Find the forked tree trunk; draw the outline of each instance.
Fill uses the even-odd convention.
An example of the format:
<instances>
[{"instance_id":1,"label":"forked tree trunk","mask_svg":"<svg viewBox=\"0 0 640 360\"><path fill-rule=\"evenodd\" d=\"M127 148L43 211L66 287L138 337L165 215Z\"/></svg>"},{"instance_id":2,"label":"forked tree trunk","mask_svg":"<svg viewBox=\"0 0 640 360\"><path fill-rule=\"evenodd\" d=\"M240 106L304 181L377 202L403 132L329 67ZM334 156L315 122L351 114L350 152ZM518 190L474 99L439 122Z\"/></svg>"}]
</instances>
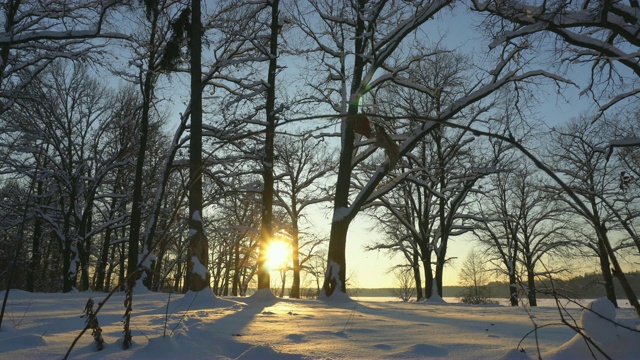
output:
<instances>
[{"instance_id":1,"label":"forked tree trunk","mask_svg":"<svg viewBox=\"0 0 640 360\"><path fill-rule=\"evenodd\" d=\"M346 240L349 227L354 214L346 214L349 210L349 200L352 172L352 159L355 146L355 117L358 113L359 93L364 72L365 60L363 56L365 43L364 39L365 25L363 17L359 15L356 22L356 32L354 40L355 54L350 96L346 117L342 119L342 133L340 155L334 203L334 213L331 227L326 274L323 286L324 296L331 297L336 290L346 294ZM362 15L367 4L367 0L358 0L358 13Z\"/></svg>"},{"instance_id":2,"label":"forked tree trunk","mask_svg":"<svg viewBox=\"0 0 640 360\"><path fill-rule=\"evenodd\" d=\"M607 298L613 303L616 308L618 307L613 280L613 276L611 270L611 266L609 258L605 247L602 240L598 240L598 253L600 265L602 276L604 283L605 291Z\"/></svg>"}]
</instances>

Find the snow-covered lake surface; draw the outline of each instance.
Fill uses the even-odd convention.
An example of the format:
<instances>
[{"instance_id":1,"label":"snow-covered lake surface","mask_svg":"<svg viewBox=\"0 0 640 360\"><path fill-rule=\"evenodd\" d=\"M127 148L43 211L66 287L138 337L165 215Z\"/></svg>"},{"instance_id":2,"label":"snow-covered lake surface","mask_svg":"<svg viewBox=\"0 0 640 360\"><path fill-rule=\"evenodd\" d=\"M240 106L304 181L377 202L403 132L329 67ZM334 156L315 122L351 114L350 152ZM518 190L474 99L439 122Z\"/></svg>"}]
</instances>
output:
<instances>
[{"instance_id":1,"label":"snow-covered lake surface","mask_svg":"<svg viewBox=\"0 0 640 360\"><path fill-rule=\"evenodd\" d=\"M456 303L457 299L449 298L437 302L405 303L389 298L363 298L335 301L277 299L269 293L260 292L249 298L216 298L210 293L176 295L160 294L140 291L135 294L132 321L134 346L127 350L121 350L123 305L124 295L117 292L97 315L105 341L105 349L97 353L89 330L82 336L70 354L70 358L93 359L288 359L398 358L457 359L537 359L539 351L544 359L590 359L592 354L603 359L597 349L604 350L612 359L637 359L640 352L640 320L624 299L620 301L621 308L616 310L606 299L598 299L590 306L606 318L613 318L620 326L592 312L582 310L575 303L562 313L570 324L583 328L593 342L589 344L573 330L560 324L560 313L551 300L542 300L542 306L531 308L501 306L473 306ZM102 293L43 294L12 290L0 333L0 359L59 359L64 357L73 341L84 327L83 310L89 296L98 304L106 295Z\"/></svg>"}]
</instances>

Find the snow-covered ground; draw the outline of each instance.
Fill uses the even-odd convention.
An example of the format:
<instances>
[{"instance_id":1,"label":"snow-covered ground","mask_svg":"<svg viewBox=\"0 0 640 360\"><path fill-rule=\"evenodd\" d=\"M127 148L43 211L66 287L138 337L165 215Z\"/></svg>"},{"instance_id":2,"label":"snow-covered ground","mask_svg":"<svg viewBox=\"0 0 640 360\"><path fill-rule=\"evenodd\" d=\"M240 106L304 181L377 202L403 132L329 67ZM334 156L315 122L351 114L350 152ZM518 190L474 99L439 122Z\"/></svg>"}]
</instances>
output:
<instances>
[{"instance_id":1,"label":"snow-covered ground","mask_svg":"<svg viewBox=\"0 0 640 360\"><path fill-rule=\"evenodd\" d=\"M591 312L584 312L573 304L566 314L570 323L582 327L593 342L589 347L586 341L567 326L559 325L559 313L551 301L545 300L542 306L532 309L503 306L472 306L448 302L405 303L397 301L344 300L337 302L279 299L262 291L249 298L215 298L212 294L190 293L183 295L140 292L135 294L132 321L134 346L127 350L121 350L123 305L124 295L119 292L110 299L97 316L105 341L105 349L97 353L89 330L82 336L70 354L70 358L97 359L261 359L340 358L519 359L538 358L538 350L544 358L569 359L587 359L601 347L612 359L637 359L640 353L640 320L628 306L617 310L605 299L599 299L590 305L597 312L627 327L618 326ZM87 299L93 297L96 304L106 296L102 293L44 294L12 290L0 333L0 359L61 359L85 325L82 315ZM535 323L540 328L533 333Z\"/></svg>"}]
</instances>

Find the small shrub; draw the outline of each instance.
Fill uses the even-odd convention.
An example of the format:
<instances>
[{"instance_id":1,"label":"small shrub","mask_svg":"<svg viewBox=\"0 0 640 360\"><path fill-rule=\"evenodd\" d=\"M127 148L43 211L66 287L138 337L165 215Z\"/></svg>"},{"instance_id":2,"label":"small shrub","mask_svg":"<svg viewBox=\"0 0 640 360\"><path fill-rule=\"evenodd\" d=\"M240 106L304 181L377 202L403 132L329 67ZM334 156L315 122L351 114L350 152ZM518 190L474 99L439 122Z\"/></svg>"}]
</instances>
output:
<instances>
[{"instance_id":1,"label":"small shrub","mask_svg":"<svg viewBox=\"0 0 640 360\"><path fill-rule=\"evenodd\" d=\"M460 299L461 302L466 304L475 305L494 305L498 304L498 302L484 296L479 296L468 294L470 295L463 295Z\"/></svg>"},{"instance_id":2,"label":"small shrub","mask_svg":"<svg viewBox=\"0 0 640 360\"><path fill-rule=\"evenodd\" d=\"M85 322L88 327L92 329L92 336L96 345L96 350L99 351L103 350L104 346L104 340L102 337L102 330L100 326L96 315L93 308L94 302L92 298L89 298L85 306L84 313L85 314L80 317L85 318Z\"/></svg>"}]
</instances>

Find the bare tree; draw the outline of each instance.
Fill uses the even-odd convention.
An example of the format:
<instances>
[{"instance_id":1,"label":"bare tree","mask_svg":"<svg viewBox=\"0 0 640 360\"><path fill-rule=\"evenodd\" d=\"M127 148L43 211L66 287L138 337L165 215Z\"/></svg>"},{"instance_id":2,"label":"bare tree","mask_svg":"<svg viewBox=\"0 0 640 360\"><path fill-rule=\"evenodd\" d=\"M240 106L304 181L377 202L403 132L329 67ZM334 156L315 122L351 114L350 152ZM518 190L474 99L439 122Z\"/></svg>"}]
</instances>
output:
<instances>
[{"instance_id":1,"label":"bare tree","mask_svg":"<svg viewBox=\"0 0 640 360\"><path fill-rule=\"evenodd\" d=\"M511 306L518 306L517 289L520 283L524 283L530 306L537 306L535 281L537 277L548 270L539 270L540 262L551 256L567 253L574 244L567 235L567 221L562 219L566 211L555 199L557 194L545 192L544 187L547 181L529 165L516 158L502 173L496 175L487 184L478 206L484 219L479 229L475 232L481 242L485 244L488 252L495 255L497 268L508 276L509 282ZM526 279L521 282L518 278L519 268L526 273Z\"/></svg>"},{"instance_id":2,"label":"bare tree","mask_svg":"<svg viewBox=\"0 0 640 360\"><path fill-rule=\"evenodd\" d=\"M490 295L487 285L491 277L491 269L487 267L486 259L478 249L471 249L467 254L467 256L459 270L459 282L464 288L461 294L461 302L472 304L483 304L492 303L489 299Z\"/></svg>"},{"instance_id":3,"label":"bare tree","mask_svg":"<svg viewBox=\"0 0 640 360\"><path fill-rule=\"evenodd\" d=\"M495 21L489 21L494 27L494 37L491 47L495 47L505 42L516 41L526 39L530 46L547 46L554 43L558 54L556 59L570 67L577 64L591 66L590 78L581 92L590 94L593 101L601 107L597 117L615 105L636 96L640 90L634 85L629 86L629 82L623 79L628 76L635 77L640 76L640 56L635 50L638 44L637 34L640 28L640 15L637 11L638 5L632 0L628 5L623 2L602 3L585 0L574 2L563 2L535 4L525 0L507 1L490 1L474 0L473 4L476 10L495 15ZM556 42L535 36L541 33L553 34L560 41ZM503 23L496 19L503 19L508 21Z\"/></svg>"},{"instance_id":4,"label":"bare tree","mask_svg":"<svg viewBox=\"0 0 640 360\"><path fill-rule=\"evenodd\" d=\"M104 46L87 40L100 38L105 39L111 38L126 39L128 35L109 31L109 15L119 5L118 1L100 1L96 0L70 3L52 0L38 1L6 0L0 8L0 15L3 19L3 24L0 30L0 115L13 106L19 94L30 85L33 80L57 59L90 60L99 63L103 57L99 52Z\"/></svg>"},{"instance_id":5,"label":"bare tree","mask_svg":"<svg viewBox=\"0 0 640 360\"><path fill-rule=\"evenodd\" d=\"M25 89L11 111L11 115L15 121L11 128L20 132L24 149L35 149L31 144L35 144L36 153L35 160L46 167L39 179L44 182L38 186L40 197L48 206L37 207L38 214L59 241L63 256L63 291L67 292L75 288L78 273L80 273L81 289L89 289L89 263L93 237L123 219L109 219L104 223L98 223L94 215L103 182L119 168L125 166L130 145L115 151L108 151L110 138L107 130L113 122L121 120L120 116L127 106L114 103L119 100L103 85L89 75L84 65L65 62L50 66L40 79L32 80L31 85Z\"/></svg>"},{"instance_id":6,"label":"bare tree","mask_svg":"<svg viewBox=\"0 0 640 360\"><path fill-rule=\"evenodd\" d=\"M413 272L410 268L397 268L393 270L395 281L396 287L391 289L392 295L399 298L405 302L409 301L412 297L416 296L416 286L414 285Z\"/></svg>"},{"instance_id":7,"label":"bare tree","mask_svg":"<svg viewBox=\"0 0 640 360\"><path fill-rule=\"evenodd\" d=\"M637 87L636 81L628 81L628 78L636 79L640 75L639 54L634 50L638 43L637 38L640 14L637 10L638 4L631 0L627 6L624 2L604 3L588 1L532 4L526 1L514 1L510 2L474 0L475 10L491 13L496 17L493 46L512 41L525 41L532 49L537 33L551 33L560 41L556 42L543 41L542 45L552 43L557 44L558 59L570 68L574 64L587 64L591 66L590 78L581 92L591 94L592 99L599 107L599 111L594 118L599 118L608 110L617 105L622 105L627 101L636 97L640 91ZM621 267L608 237L603 235L606 231L601 227L597 230L599 240L603 249L608 255L627 297L640 317L640 304ZM595 219L597 217L567 186L560 184L570 199L574 202L573 207ZM619 144L609 143L608 146L611 150ZM561 179L556 176L556 182L561 183ZM633 145L625 141L624 146ZM640 143L634 140L635 145Z\"/></svg>"},{"instance_id":8,"label":"bare tree","mask_svg":"<svg viewBox=\"0 0 640 360\"><path fill-rule=\"evenodd\" d=\"M221 293L220 289L225 289L231 286L231 294L235 296L242 296L246 294L247 279L253 277L257 271L257 256L260 239L261 203L259 193L235 193L227 197L222 197L213 209L210 240L213 244L211 253L214 253L213 270L214 292ZM219 276L224 270L229 272L228 278ZM222 269L226 266L227 270ZM230 280L231 284L226 283Z\"/></svg>"},{"instance_id":9,"label":"bare tree","mask_svg":"<svg viewBox=\"0 0 640 360\"><path fill-rule=\"evenodd\" d=\"M611 259L607 246L613 245L613 239L609 232L617 227L615 216L603 200L615 197L620 190L618 180L620 169L614 161L606 162L606 154L599 150L609 142L609 127L593 124L588 118L583 116L572 121L565 126L556 128L552 136L553 141L549 145L551 155L554 162L555 171L565 176L568 185L588 206L588 211L578 208L572 200L565 197L561 197L574 213L578 215L592 230L591 234L586 237L594 240L584 243L598 255L607 297L617 307L617 302L613 284L613 279ZM616 251L619 246L614 246L611 250Z\"/></svg>"},{"instance_id":10,"label":"bare tree","mask_svg":"<svg viewBox=\"0 0 640 360\"><path fill-rule=\"evenodd\" d=\"M291 237L293 270L293 279L290 297L295 298L300 298L300 270L306 259L300 257L300 248L309 245L313 254L313 248L321 243L317 241L306 241L301 244L301 235L300 222L310 206L329 201L330 198L320 183L327 180L327 175L334 171L333 158L329 153L322 142L305 137L298 138L283 139L276 143L276 168L278 180L275 195L278 199L277 205L283 208L289 217L291 222L289 233Z\"/></svg>"},{"instance_id":11,"label":"bare tree","mask_svg":"<svg viewBox=\"0 0 640 360\"><path fill-rule=\"evenodd\" d=\"M413 82L403 71L414 58L409 56L402 62L389 60L403 40L449 4L449 1L423 1L408 3L384 2L373 2L362 0L357 3L348 3L338 6L324 2L310 2L316 18L305 12L305 20L301 26L311 42L325 54L323 66L334 85L329 93L335 98L318 95L330 103L333 110L337 111L341 121L341 148L328 257L328 268L324 286L324 294L329 297L337 290L339 294L345 292L345 248L347 233L351 222L364 205L390 190L407 173L394 173L395 164L429 134L439 129L438 125L449 121L473 104L477 115L483 113L484 105L480 105L481 101L506 84L538 76L549 76L559 81L563 80L544 71L534 70L528 71L514 60L526 48L508 44L498 52L497 66L476 77L474 83L470 84L435 115L414 118L423 122L395 139L390 136L382 124L371 126L371 121L360 113L360 107L372 92L382 84L388 82L421 89L426 93L435 95L437 90ZM380 163L367 179L363 179L364 186L358 191L352 192L353 166L361 162L374 152L378 147L384 150L387 159ZM358 154L361 136L371 136L368 145L377 144ZM353 39L353 47L347 47L346 39ZM347 67L347 59L352 59L352 66Z\"/></svg>"}]
</instances>

